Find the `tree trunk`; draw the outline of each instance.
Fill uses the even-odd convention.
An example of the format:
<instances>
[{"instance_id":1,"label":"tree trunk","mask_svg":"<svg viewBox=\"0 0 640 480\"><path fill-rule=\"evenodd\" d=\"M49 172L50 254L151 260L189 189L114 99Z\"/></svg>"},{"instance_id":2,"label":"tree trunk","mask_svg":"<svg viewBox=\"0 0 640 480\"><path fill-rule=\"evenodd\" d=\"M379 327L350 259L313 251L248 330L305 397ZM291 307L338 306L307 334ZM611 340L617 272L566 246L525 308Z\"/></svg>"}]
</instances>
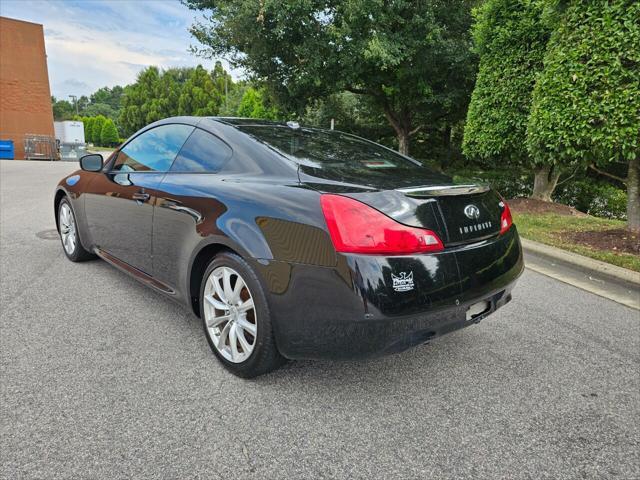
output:
<instances>
[{"instance_id":1,"label":"tree trunk","mask_svg":"<svg viewBox=\"0 0 640 480\"><path fill-rule=\"evenodd\" d=\"M542 201L551 202L551 196L554 191L561 173L558 168L554 166L545 165L536 168L535 171L533 192L531 198L537 199Z\"/></svg>"},{"instance_id":2,"label":"tree trunk","mask_svg":"<svg viewBox=\"0 0 640 480\"><path fill-rule=\"evenodd\" d=\"M398 150L401 154L409 156L410 135L408 131L401 129L397 131L398 146Z\"/></svg>"},{"instance_id":3,"label":"tree trunk","mask_svg":"<svg viewBox=\"0 0 640 480\"><path fill-rule=\"evenodd\" d=\"M627 187L627 229L635 233L640 233L640 157L637 157L630 161L629 164L627 179L626 183Z\"/></svg>"},{"instance_id":4,"label":"tree trunk","mask_svg":"<svg viewBox=\"0 0 640 480\"><path fill-rule=\"evenodd\" d=\"M394 111L388 104L384 108L385 117L386 117L388 121L395 131L398 142L398 151L404 155L409 155L410 138L412 134L411 125L411 117L409 111L405 109L399 112Z\"/></svg>"},{"instance_id":5,"label":"tree trunk","mask_svg":"<svg viewBox=\"0 0 640 480\"><path fill-rule=\"evenodd\" d=\"M452 126L446 125L442 133L442 138L444 149L444 155L440 163L441 170L446 171L453 161L452 159L453 155L451 138L452 130Z\"/></svg>"}]
</instances>

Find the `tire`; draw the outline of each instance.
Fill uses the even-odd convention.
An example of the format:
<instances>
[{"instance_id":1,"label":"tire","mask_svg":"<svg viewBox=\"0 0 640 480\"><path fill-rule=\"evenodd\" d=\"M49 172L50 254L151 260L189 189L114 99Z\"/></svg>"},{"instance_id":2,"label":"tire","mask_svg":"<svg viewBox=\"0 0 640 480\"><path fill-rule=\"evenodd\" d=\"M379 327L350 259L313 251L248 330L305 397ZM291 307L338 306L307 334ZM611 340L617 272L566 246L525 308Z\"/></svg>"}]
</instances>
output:
<instances>
[{"instance_id":1,"label":"tire","mask_svg":"<svg viewBox=\"0 0 640 480\"><path fill-rule=\"evenodd\" d=\"M84 249L80 240L75 214L71 204L66 196L60 202L58 209L58 229L60 236L63 250L68 259L74 262L80 262L93 259L96 256Z\"/></svg>"},{"instance_id":2,"label":"tire","mask_svg":"<svg viewBox=\"0 0 640 480\"><path fill-rule=\"evenodd\" d=\"M255 273L248 263L237 255L229 252L224 252L215 256L205 271L201 284L200 295L201 315L204 332L211 349L228 371L242 378L252 378L274 370L286 362L277 349L273 332L270 312L264 291Z\"/></svg>"}]
</instances>

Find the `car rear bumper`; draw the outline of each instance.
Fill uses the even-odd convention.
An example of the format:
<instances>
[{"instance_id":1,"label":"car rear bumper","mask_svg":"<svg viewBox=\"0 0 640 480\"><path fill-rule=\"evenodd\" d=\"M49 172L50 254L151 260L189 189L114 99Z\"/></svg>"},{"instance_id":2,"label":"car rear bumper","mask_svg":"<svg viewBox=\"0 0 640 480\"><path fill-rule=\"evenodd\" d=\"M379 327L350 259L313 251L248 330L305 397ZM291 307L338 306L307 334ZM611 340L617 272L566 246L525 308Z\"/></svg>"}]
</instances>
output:
<instances>
[{"instance_id":1,"label":"car rear bumper","mask_svg":"<svg viewBox=\"0 0 640 480\"><path fill-rule=\"evenodd\" d=\"M387 257L352 255L339 255L336 267L332 268L273 261L255 261L266 288L278 347L285 357L293 359L350 359L382 355L401 351L439 336L478 322L511 300L511 290L524 267L519 239L514 226L507 234L493 239L431 255ZM482 301L487 301L487 309L473 318L467 319L468 307Z\"/></svg>"}]
</instances>

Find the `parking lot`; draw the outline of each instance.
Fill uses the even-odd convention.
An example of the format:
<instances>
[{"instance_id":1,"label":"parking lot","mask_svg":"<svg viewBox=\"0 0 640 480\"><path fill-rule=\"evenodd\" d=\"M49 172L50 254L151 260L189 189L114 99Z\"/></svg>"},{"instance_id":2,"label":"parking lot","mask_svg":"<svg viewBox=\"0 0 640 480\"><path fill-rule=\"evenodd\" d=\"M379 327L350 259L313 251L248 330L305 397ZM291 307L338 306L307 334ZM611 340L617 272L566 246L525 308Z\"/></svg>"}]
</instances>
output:
<instances>
[{"instance_id":1,"label":"parking lot","mask_svg":"<svg viewBox=\"0 0 640 480\"><path fill-rule=\"evenodd\" d=\"M640 478L640 312L529 271L522 276L511 303L485 321L399 355L361 362L293 362L276 372L249 382L227 374L211 353L196 316L101 261L73 264L65 258L55 231L52 203L53 188L60 178L77 167L71 163L19 162L0 162L1 242L1 434L2 478L485 478Z\"/></svg>"}]
</instances>

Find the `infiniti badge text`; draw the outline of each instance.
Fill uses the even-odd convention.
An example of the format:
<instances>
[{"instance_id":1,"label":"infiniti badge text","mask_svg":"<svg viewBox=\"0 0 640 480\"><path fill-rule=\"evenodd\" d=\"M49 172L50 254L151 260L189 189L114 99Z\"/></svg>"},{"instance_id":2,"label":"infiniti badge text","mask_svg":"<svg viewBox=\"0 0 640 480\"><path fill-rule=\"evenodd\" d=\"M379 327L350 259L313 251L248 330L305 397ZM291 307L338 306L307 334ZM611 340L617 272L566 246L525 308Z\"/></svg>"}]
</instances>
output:
<instances>
[{"instance_id":1,"label":"infiniti badge text","mask_svg":"<svg viewBox=\"0 0 640 480\"><path fill-rule=\"evenodd\" d=\"M467 226L461 227L459 228L460 234L464 234L472 232L478 232L492 227L492 222L490 221L486 221L488 222L484 222Z\"/></svg>"}]
</instances>

